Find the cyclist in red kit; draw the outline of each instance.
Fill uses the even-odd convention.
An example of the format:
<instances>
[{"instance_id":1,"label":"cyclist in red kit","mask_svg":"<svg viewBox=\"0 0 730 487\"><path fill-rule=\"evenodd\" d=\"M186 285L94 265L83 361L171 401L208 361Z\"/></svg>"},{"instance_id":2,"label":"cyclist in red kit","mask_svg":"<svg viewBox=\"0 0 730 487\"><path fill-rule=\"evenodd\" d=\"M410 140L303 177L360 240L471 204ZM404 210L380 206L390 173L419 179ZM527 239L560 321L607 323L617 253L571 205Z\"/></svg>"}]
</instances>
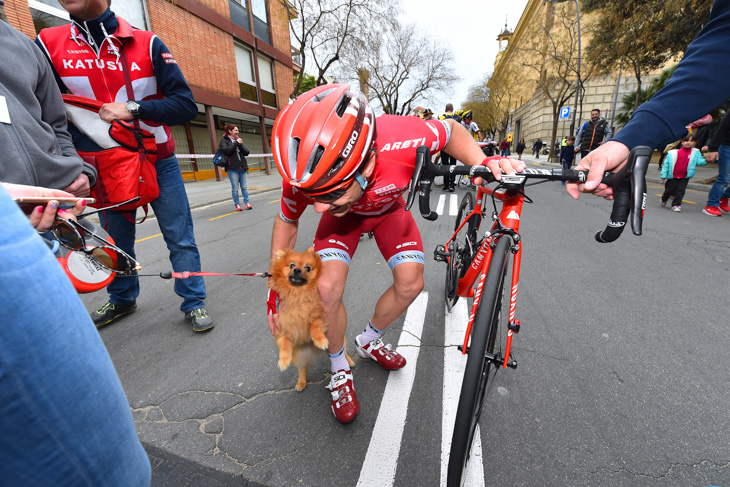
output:
<instances>
[{"instance_id":1,"label":"cyclist in red kit","mask_svg":"<svg viewBox=\"0 0 730 487\"><path fill-rule=\"evenodd\" d=\"M401 315L422 291L424 256L420 233L410 212L405 212L403 194L407 191L415 165L416 147L426 145L432 154L445 148L459 160L468 165L487 164L499 179L502 169L509 175L524 168L524 162L503 158L485 159L481 149L465 128L451 120L423 120L419 118L384 115L376 118L364 95L345 84L322 85L305 93L291 103L279 114L273 127L272 146L275 162L283 178L281 209L275 220L272 235L272 259L278 250L293 248L296 242L299 218L309 204L322 215L313 244L323 263L319 284L327 325L328 350L333 374L328 388L332 391L331 407L338 421L348 423L354 420L359 409L351 374L344 352L344 338L348 320L342 300L350 264L362 233L373 232L375 240L393 275L393 283L379 298L369 323L355 341L359 356L372 359L389 371L405 367L405 359L382 341L381 336L388 326ZM270 290L268 304L269 325L273 334L277 324L276 295Z\"/></svg>"}]
</instances>

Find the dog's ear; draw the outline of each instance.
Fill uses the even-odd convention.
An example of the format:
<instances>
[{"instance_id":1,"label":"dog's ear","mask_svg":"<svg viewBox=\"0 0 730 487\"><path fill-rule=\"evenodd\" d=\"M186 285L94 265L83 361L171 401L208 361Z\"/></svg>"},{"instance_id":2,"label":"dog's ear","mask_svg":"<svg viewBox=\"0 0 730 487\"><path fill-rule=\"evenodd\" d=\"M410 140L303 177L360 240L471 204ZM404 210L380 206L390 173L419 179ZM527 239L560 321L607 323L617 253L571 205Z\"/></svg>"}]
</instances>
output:
<instances>
[{"instance_id":1,"label":"dog's ear","mask_svg":"<svg viewBox=\"0 0 730 487\"><path fill-rule=\"evenodd\" d=\"M276 252L276 257L277 259L281 259L286 253L286 250L282 249L281 249Z\"/></svg>"},{"instance_id":2,"label":"dog's ear","mask_svg":"<svg viewBox=\"0 0 730 487\"><path fill-rule=\"evenodd\" d=\"M313 254L315 253L314 248L315 247L311 246L306 250L307 253L311 253Z\"/></svg>"}]
</instances>

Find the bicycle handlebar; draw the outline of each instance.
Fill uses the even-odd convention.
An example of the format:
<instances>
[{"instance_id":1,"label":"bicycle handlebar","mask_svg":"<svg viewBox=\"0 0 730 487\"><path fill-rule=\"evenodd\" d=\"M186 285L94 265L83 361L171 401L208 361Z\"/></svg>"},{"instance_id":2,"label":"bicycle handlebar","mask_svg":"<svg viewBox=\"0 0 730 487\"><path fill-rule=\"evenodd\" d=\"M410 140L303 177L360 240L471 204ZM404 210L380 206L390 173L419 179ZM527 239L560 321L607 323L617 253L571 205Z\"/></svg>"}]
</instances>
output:
<instances>
[{"instance_id":1,"label":"bicycle handlebar","mask_svg":"<svg viewBox=\"0 0 730 487\"><path fill-rule=\"evenodd\" d=\"M642 226L647 194L645 177L652 151L649 147L639 146L632 149L627 162L622 169L615 173L606 172L601 182L614 189L614 202L609 221L605 229L596 233L595 237L598 242L605 243L614 241L621 235L627 221L631 218L632 231L636 235L642 235ZM407 198L406 210L410 210L415 198L417 185L419 198L419 211L426 220L435 221L439 215L430 209L430 194L432 181L435 176L467 175L471 178L482 177L489 183L494 182L494 177L487 166L436 166L431 161L428 146L418 146L416 157L416 163ZM588 170L544 169L526 168L523 172L512 175L502 175L501 183L506 186L516 188L524 186L527 179L537 179L572 182L583 182L587 180Z\"/></svg>"}]
</instances>

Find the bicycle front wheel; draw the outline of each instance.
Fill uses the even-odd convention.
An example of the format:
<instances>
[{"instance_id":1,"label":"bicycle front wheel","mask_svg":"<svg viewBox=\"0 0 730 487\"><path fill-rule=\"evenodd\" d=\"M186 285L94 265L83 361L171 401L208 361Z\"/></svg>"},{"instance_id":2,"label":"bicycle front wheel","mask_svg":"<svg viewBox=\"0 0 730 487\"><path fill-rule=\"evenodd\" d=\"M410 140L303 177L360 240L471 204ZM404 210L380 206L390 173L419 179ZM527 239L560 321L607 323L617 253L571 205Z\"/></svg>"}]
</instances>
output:
<instances>
[{"instance_id":1,"label":"bicycle front wheel","mask_svg":"<svg viewBox=\"0 0 730 487\"><path fill-rule=\"evenodd\" d=\"M508 269L508 258L513 241L508 236L501 236L495 246L472 329L470 346L454 425L447 476L447 486L452 487L463 485L471 448L481 412L483 401L489 387L494 382L494 376L500 367L486 358L488 354L500 356L501 340L498 336L498 332L504 291L504 283Z\"/></svg>"}]
</instances>

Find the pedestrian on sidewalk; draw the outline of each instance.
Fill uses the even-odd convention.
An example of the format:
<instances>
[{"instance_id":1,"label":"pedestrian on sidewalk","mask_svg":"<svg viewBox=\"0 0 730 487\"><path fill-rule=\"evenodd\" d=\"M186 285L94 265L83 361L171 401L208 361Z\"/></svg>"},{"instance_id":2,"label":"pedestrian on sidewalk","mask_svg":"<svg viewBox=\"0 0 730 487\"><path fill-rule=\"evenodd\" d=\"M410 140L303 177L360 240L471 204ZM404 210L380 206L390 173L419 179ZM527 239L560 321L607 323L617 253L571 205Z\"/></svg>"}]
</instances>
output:
<instances>
[{"instance_id":1,"label":"pedestrian on sidewalk","mask_svg":"<svg viewBox=\"0 0 730 487\"><path fill-rule=\"evenodd\" d=\"M251 210L252 206L250 205L247 184L248 167L246 158L250 153L239 136L239 128L234 124L229 124L224 127L225 133L219 144L219 149L228 159L228 163L226 169L232 189L232 196L236 211L242 211L238 191L239 185L244 201L244 205L247 210Z\"/></svg>"},{"instance_id":2,"label":"pedestrian on sidewalk","mask_svg":"<svg viewBox=\"0 0 730 487\"><path fill-rule=\"evenodd\" d=\"M570 136L566 138L566 145L561 148L560 153L560 159L563 169L567 170L571 168L575 157L574 146L575 137ZM563 186L567 182L563 181Z\"/></svg>"},{"instance_id":3,"label":"pedestrian on sidewalk","mask_svg":"<svg viewBox=\"0 0 730 487\"><path fill-rule=\"evenodd\" d=\"M705 158L709 161L717 160L719 174L709 193L706 207L703 209L703 213L710 216L722 216L721 210L725 212L730 212L730 205L728 204L730 196L730 153L730 117L727 111L721 122L717 132L708 145L708 152Z\"/></svg>"},{"instance_id":4,"label":"pedestrian on sidewalk","mask_svg":"<svg viewBox=\"0 0 730 487\"><path fill-rule=\"evenodd\" d=\"M526 147L524 137L522 137L516 147L516 151L518 155L518 160L521 160L522 154L524 151Z\"/></svg>"},{"instance_id":5,"label":"pedestrian on sidewalk","mask_svg":"<svg viewBox=\"0 0 730 487\"><path fill-rule=\"evenodd\" d=\"M666 180L665 186L665 190L661 198L661 207L666 206L668 199L673 195L672 210L676 212L680 212L683 198L689 181L695 174L695 169L697 165L706 165L707 163L700 150L695 147L697 142L696 135L687 135L682 139L680 148L671 150L668 152L663 165L661 175L662 180Z\"/></svg>"},{"instance_id":6,"label":"pedestrian on sidewalk","mask_svg":"<svg viewBox=\"0 0 730 487\"><path fill-rule=\"evenodd\" d=\"M539 159L540 152L543 146L543 142L538 136L538 139L534 142L532 147L533 151L533 155L538 159Z\"/></svg>"}]
</instances>

